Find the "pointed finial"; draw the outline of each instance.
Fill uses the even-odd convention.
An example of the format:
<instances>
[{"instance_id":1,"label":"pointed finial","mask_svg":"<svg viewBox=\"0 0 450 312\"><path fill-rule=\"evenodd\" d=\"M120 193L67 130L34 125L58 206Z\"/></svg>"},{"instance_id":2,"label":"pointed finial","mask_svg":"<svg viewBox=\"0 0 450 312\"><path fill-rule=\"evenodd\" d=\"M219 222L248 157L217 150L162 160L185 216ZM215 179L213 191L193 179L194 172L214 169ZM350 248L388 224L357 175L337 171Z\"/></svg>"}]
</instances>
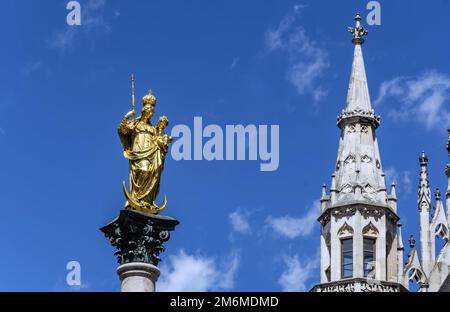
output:
<instances>
[{"instance_id":1,"label":"pointed finial","mask_svg":"<svg viewBox=\"0 0 450 312\"><path fill-rule=\"evenodd\" d=\"M322 187L322 198L325 198L326 196L326 184L323 184Z\"/></svg>"},{"instance_id":2,"label":"pointed finial","mask_svg":"<svg viewBox=\"0 0 450 312\"><path fill-rule=\"evenodd\" d=\"M446 174L449 178L449 182L447 190L448 193L450 190L450 164L447 164L446 167L445 172ZM448 129L448 140L446 146L447 151L448 153L449 158L450 156L450 129Z\"/></svg>"},{"instance_id":3,"label":"pointed finial","mask_svg":"<svg viewBox=\"0 0 450 312\"><path fill-rule=\"evenodd\" d=\"M391 185L391 196L396 198L396 186L395 182L392 182Z\"/></svg>"},{"instance_id":4,"label":"pointed finial","mask_svg":"<svg viewBox=\"0 0 450 312\"><path fill-rule=\"evenodd\" d=\"M448 154L450 157L450 129L446 130L448 131L448 140L446 146L447 152L448 150Z\"/></svg>"},{"instance_id":5,"label":"pointed finial","mask_svg":"<svg viewBox=\"0 0 450 312\"><path fill-rule=\"evenodd\" d=\"M436 187L435 196L436 201L440 200L441 196L440 190L441 189L437 188Z\"/></svg>"},{"instance_id":6,"label":"pointed finial","mask_svg":"<svg viewBox=\"0 0 450 312\"><path fill-rule=\"evenodd\" d=\"M367 36L368 32L361 24L361 16L358 12L355 17L355 23L356 21L355 27L348 27L348 31L353 35L352 43L355 44L363 44L365 40L364 41L363 36Z\"/></svg>"},{"instance_id":7,"label":"pointed finial","mask_svg":"<svg viewBox=\"0 0 450 312\"><path fill-rule=\"evenodd\" d=\"M331 177L332 177L331 183L330 190L335 190L336 186L336 176L334 172Z\"/></svg>"},{"instance_id":8,"label":"pointed finial","mask_svg":"<svg viewBox=\"0 0 450 312\"><path fill-rule=\"evenodd\" d=\"M424 151L422 151L421 156L419 158L420 165L422 165L426 166L428 162L428 158Z\"/></svg>"},{"instance_id":9,"label":"pointed finial","mask_svg":"<svg viewBox=\"0 0 450 312\"><path fill-rule=\"evenodd\" d=\"M415 240L413 236L414 235L410 235L409 244L410 248L414 248L415 246Z\"/></svg>"},{"instance_id":10,"label":"pointed finial","mask_svg":"<svg viewBox=\"0 0 450 312\"><path fill-rule=\"evenodd\" d=\"M327 198L326 190L326 186L324 183L322 186L322 192L320 200L320 208L321 212L324 212L327 208L327 202L330 202L328 201L332 199L331 198Z\"/></svg>"},{"instance_id":11,"label":"pointed finial","mask_svg":"<svg viewBox=\"0 0 450 312\"><path fill-rule=\"evenodd\" d=\"M334 172L332 175L332 176L330 188L330 200L332 204L335 203L336 197L336 176Z\"/></svg>"},{"instance_id":12,"label":"pointed finial","mask_svg":"<svg viewBox=\"0 0 450 312\"><path fill-rule=\"evenodd\" d=\"M397 249L403 251L404 249L403 241L402 236L402 225L399 221L397 224L397 234L398 232L397 238L398 246L397 244Z\"/></svg>"}]
</instances>

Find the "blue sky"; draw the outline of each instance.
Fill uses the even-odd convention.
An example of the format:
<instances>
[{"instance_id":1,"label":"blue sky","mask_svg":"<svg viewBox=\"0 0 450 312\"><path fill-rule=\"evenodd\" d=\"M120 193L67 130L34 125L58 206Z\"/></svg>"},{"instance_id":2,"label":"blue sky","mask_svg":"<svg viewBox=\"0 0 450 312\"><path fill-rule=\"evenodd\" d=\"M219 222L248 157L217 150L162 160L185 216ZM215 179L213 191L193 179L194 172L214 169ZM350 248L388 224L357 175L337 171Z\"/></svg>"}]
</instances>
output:
<instances>
[{"instance_id":1,"label":"blue sky","mask_svg":"<svg viewBox=\"0 0 450 312\"><path fill-rule=\"evenodd\" d=\"M82 8L82 26L70 27L66 25L66 0L31 1L3 0L0 12L0 120L2 223L0 233L3 255L0 259L0 291L114 291L119 289L114 251L98 229L116 217L124 202L120 183L127 178L127 166L115 128L130 106L129 74L135 72L138 99L151 87L158 99L157 115L167 115L171 123L192 125L194 116L202 116L204 124L264 124L280 126L280 166L275 172L260 172L258 161L176 161L167 157L161 192L167 194L169 202L166 213L182 221L169 242L163 258L160 289L182 289L195 272L195 290L226 290L249 291L308 290L319 278L318 266L319 228L316 219L322 182L329 184L336 157L339 133L335 123L337 115L344 106L353 53L350 34L346 32L358 10L366 17L366 1L163 1L80 0ZM417 186L419 153L424 150L429 154L431 186L445 190L447 181L443 171L448 160L445 148L447 128L450 124L450 65L447 61L450 49L446 34L450 26L450 1L398 1L381 1L381 26L367 26L369 35L363 48L372 101L382 120L378 135L383 167L389 178L398 182L399 211L404 227L405 246L409 233L418 234ZM80 261L83 285L79 290L66 286L66 263L72 260Z\"/></svg>"}]
</instances>

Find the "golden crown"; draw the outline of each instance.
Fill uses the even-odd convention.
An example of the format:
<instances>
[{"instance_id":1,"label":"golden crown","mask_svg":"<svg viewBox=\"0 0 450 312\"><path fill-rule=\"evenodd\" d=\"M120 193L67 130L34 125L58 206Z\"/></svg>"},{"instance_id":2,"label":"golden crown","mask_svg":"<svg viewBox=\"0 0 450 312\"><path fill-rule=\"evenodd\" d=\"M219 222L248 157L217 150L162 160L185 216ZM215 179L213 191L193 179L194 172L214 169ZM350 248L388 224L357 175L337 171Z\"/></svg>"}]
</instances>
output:
<instances>
[{"instance_id":1,"label":"golden crown","mask_svg":"<svg viewBox=\"0 0 450 312\"><path fill-rule=\"evenodd\" d=\"M144 106L147 105L152 105L152 106L156 105L156 97L153 95L151 90L149 90L147 94L142 98L142 103Z\"/></svg>"}]
</instances>

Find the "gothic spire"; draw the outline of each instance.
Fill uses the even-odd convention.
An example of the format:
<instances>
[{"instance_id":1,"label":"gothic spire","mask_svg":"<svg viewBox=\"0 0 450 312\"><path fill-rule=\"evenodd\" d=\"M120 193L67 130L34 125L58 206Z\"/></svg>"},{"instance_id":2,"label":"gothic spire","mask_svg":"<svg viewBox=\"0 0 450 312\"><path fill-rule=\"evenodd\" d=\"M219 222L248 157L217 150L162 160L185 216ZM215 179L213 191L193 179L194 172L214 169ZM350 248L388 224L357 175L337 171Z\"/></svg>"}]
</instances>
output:
<instances>
[{"instance_id":1,"label":"gothic spire","mask_svg":"<svg viewBox=\"0 0 450 312\"><path fill-rule=\"evenodd\" d=\"M375 130L379 125L380 118L374 114L371 103L361 46L364 42L363 37L368 34L361 22L361 18L358 13L355 18L356 26L349 29L353 37L352 41L354 45L354 55L345 108L337 119L337 125L341 130L341 137L339 145L337 161L331 191L336 192L335 196L331 195L331 205L352 201L361 201L380 204L385 206L387 202L387 195Z\"/></svg>"},{"instance_id":2,"label":"gothic spire","mask_svg":"<svg viewBox=\"0 0 450 312\"><path fill-rule=\"evenodd\" d=\"M435 235L441 235L445 240L449 240L448 234L449 226L447 222L445 211L441 200L441 195L439 189L436 189L435 196L435 209L434 214L432 218L431 224L431 228L432 232L430 234L434 236Z\"/></svg>"},{"instance_id":3,"label":"gothic spire","mask_svg":"<svg viewBox=\"0 0 450 312\"><path fill-rule=\"evenodd\" d=\"M415 279L421 287L426 287L427 283L427 278L425 273L422 267L422 265L415 247L415 240L412 234L409 240L409 245L410 249L408 255L408 259L404 269L404 273L410 272L409 275L404 275L405 279L404 285Z\"/></svg>"},{"instance_id":4,"label":"gothic spire","mask_svg":"<svg viewBox=\"0 0 450 312\"><path fill-rule=\"evenodd\" d=\"M446 200L447 218L447 222L450 227L450 164L447 164L446 166L445 173L448 179L447 188L445 195L446 195ZM450 155L450 129L448 129L448 139L446 147L449 157Z\"/></svg>"},{"instance_id":5,"label":"gothic spire","mask_svg":"<svg viewBox=\"0 0 450 312\"><path fill-rule=\"evenodd\" d=\"M397 212L397 201L396 188L396 184L393 182L392 181L391 188L391 192L389 196L388 194L388 203L391 209L395 212Z\"/></svg>"},{"instance_id":6,"label":"gothic spire","mask_svg":"<svg viewBox=\"0 0 450 312\"><path fill-rule=\"evenodd\" d=\"M430 227L430 217L431 197L431 193L429 184L427 167L428 163L428 158L424 151L419 157L420 169L420 174L418 196L418 203L420 222L420 241L421 261L423 269L426 275L430 274L433 266L434 252L432 251L432 247Z\"/></svg>"},{"instance_id":7,"label":"gothic spire","mask_svg":"<svg viewBox=\"0 0 450 312\"><path fill-rule=\"evenodd\" d=\"M402 234L402 225L399 221L397 224L397 281L400 283L404 284L403 278L404 264L404 248Z\"/></svg>"},{"instance_id":8,"label":"gothic spire","mask_svg":"<svg viewBox=\"0 0 450 312\"><path fill-rule=\"evenodd\" d=\"M418 193L418 203L419 211L425 209L428 211L430 210L431 202L431 194L429 184L427 168L428 162L428 158L424 151L423 151L420 157L419 156L420 170L419 190Z\"/></svg>"},{"instance_id":9,"label":"gothic spire","mask_svg":"<svg viewBox=\"0 0 450 312\"><path fill-rule=\"evenodd\" d=\"M398 292L408 283L403 276L404 251L399 220L397 213L397 197L394 183L389 196L386 189L385 178L381 163L376 130L379 125L379 117L375 115L371 105L361 46L364 42L363 37L368 33L361 24L361 18L358 13L355 19L356 25L351 29L354 52L346 105L336 123L340 130L339 145L335 167L332 173L329 197L325 186L322 187L321 206L321 214L318 220L321 224L320 251L320 284L316 285L313 291L380 291L372 285L384 285ZM372 255L369 260L366 256L368 250Z\"/></svg>"},{"instance_id":10,"label":"gothic spire","mask_svg":"<svg viewBox=\"0 0 450 312\"><path fill-rule=\"evenodd\" d=\"M352 41L354 45L354 54L349 86L348 90L345 110L342 113L338 118L338 124L342 123L346 120L355 116L366 118L378 128L379 122L379 117L374 114L371 103L366 75L362 50L361 46L364 42L363 36L368 34L367 30L361 25L361 18L358 13L355 18L356 23L355 27L349 27L347 31L351 32L353 37Z\"/></svg>"}]
</instances>

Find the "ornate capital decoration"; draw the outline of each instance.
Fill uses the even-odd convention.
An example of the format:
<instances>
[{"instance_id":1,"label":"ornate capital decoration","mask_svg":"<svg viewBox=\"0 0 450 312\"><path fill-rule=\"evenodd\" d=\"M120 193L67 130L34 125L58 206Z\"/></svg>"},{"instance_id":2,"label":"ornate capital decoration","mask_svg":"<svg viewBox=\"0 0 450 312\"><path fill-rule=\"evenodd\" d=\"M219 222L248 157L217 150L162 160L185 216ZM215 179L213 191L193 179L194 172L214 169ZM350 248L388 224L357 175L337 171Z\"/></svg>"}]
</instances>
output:
<instances>
[{"instance_id":1,"label":"ornate capital decoration","mask_svg":"<svg viewBox=\"0 0 450 312\"><path fill-rule=\"evenodd\" d=\"M383 216L384 214L384 209L376 207L362 207L360 210L361 215L366 218L370 217L374 217L377 220Z\"/></svg>"},{"instance_id":2,"label":"ornate capital decoration","mask_svg":"<svg viewBox=\"0 0 450 312\"><path fill-rule=\"evenodd\" d=\"M327 211L318 218L320 219L318 219L322 227L323 226L324 226L330 222L331 218L330 212L328 211Z\"/></svg>"},{"instance_id":3,"label":"ornate capital decoration","mask_svg":"<svg viewBox=\"0 0 450 312\"><path fill-rule=\"evenodd\" d=\"M380 125L381 117L378 115L376 115L373 109L370 111L365 111L359 108L353 109L355 110L347 111L343 110L337 118L337 126L342 129L345 124L352 123L356 123L360 122L369 124L376 128ZM367 131L366 127L363 131Z\"/></svg>"},{"instance_id":4,"label":"ornate capital decoration","mask_svg":"<svg viewBox=\"0 0 450 312\"><path fill-rule=\"evenodd\" d=\"M315 285L311 291L312 292L407 292L407 289L405 287L398 283L381 281L362 278L355 278L346 280L327 283Z\"/></svg>"},{"instance_id":5,"label":"ornate capital decoration","mask_svg":"<svg viewBox=\"0 0 450 312\"><path fill-rule=\"evenodd\" d=\"M348 206L346 207L342 207L333 211L332 213L336 218L340 218L348 216L354 215L356 211L356 207L352 206Z\"/></svg>"},{"instance_id":6,"label":"ornate capital decoration","mask_svg":"<svg viewBox=\"0 0 450 312\"><path fill-rule=\"evenodd\" d=\"M100 229L110 241L111 245L117 249L116 255L119 264L123 264L135 262L141 262L151 264L157 266L160 260L160 254L165 250L163 243L169 240L170 236L170 231L174 230L179 221L170 217L165 216L142 213L129 210L121 210L119 217Z\"/></svg>"},{"instance_id":7,"label":"ornate capital decoration","mask_svg":"<svg viewBox=\"0 0 450 312\"><path fill-rule=\"evenodd\" d=\"M377 220L385 215L388 220L394 223L398 222L399 218L389 207L369 205L365 203L361 202L354 202L346 205L340 206L333 206L328 208L322 213L318 219L322 226L324 226L330 222L332 215L337 219L345 217L349 217L353 215L358 211L360 212L362 216L366 218L373 217Z\"/></svg>"}]
</instances>

